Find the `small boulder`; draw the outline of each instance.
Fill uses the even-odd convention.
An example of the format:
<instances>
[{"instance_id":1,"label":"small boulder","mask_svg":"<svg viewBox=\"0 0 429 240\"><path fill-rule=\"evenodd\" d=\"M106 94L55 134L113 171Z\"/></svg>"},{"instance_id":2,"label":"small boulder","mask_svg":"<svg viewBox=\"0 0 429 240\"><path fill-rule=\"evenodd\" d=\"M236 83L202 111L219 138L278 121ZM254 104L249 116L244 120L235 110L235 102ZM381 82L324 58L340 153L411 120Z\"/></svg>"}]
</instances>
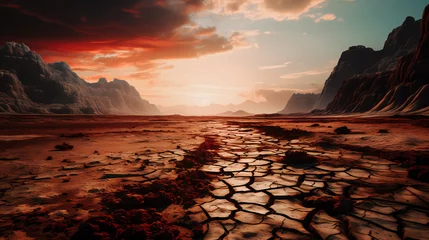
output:
<instances>
[{"instance_id":1,"label":"small boulder","mask_svg":"<svg viewBox=\"0 0 429 240\"><path fill-rule=\"evenodd\" d=\"M55 148L57 151L65 151L73 149L73 146L69 144L66 143L62 143L64 144L56 145Z\"/></svg>"},{"instance_id":2,"label":"small boulder","mask_svg":"<svg viewBox=\"0 0 429 240\"><path fill-rule=\"evenodd\" d=\"M54 158L51 156L49 156L45 159L48 160L52 160Z\"/></svg>"},{"instance_id":3,"label":"small boulder","mask_svg":"<svg viewBox=\"0 0 429 240\"><path fill-rule=\"evenodd\" d=\"M285 153L285 157L283 159L283 163L293 165L311 164L315 164L317 161L317 159L313 156L307 154L306 152L302 151L288 151Z\"/></svg>"},{"instance_id":4,"label":"small boulder","mask_svg":"<svg viewBox=\"0 0 429 240\"><path fill-rule=\"evenodd\" d=\"M351 132L351 130L346 126L341 126L343 127L336 128L334 131L335 133L340 134L350 134Z\"/></svg>"},{"instance_id":5,"label":"small boulder","mask_svg":"<svg viewBox=\"0 0 429 240\"><path fill-rule=\"evenodd\" d=\"M408 169L408 177L411 178L424 182L429 183L429 166L416 165Z\"/></svg>"},{"instance_id":6,"label":"small boulder","mask_svg":"<svg viewBox=\"0 0 429 240\"><path fill-rule=\"evenodd\" d=\"M388 133L390 132L386 129L382 129L378 130L378 133Z\"/></svg>"}]
</instances>

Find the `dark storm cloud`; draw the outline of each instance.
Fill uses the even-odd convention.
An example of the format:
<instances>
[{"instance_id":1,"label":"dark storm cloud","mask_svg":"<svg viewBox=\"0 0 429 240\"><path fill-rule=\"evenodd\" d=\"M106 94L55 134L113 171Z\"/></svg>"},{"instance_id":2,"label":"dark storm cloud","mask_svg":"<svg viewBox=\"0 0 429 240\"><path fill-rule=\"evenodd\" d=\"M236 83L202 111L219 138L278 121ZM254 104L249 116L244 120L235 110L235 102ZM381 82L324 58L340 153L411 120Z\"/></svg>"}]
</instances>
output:
<instances>
[{"instance_id":1,"label":"dark storm cloud","mask_svg":"<svg viewBox=\"0 0 429 240\"><path fill-rule=\"evenodd\" d=\"M204 0L72 0L13 0L6 2L0 2L0 41L13 41L26 43L31 49L40 53L46 61L67 61L73 68L82 69L95 69L100 72L107 68L115 68L127 66L133 66L145 73L138 76L147 76L147 71L158 70L159 60L191 58L223 52L233 49L235 43L232 39L232 35L226 37L218 35L215 27L198 27L191 19L191 15L205 9Z\"/></svg>"},{"instance_id":2,"label":"dark storm cloud","mask_svg":"<svg viewBox=\"0 0 429 240\"><path fill-rule=\"evenodd\" d=\"M195 11L202 6L200 2L195 0L180 2L182 4L171 4L167 1L151 0L72 0L44 0L40 1L32 0L14 0L0 6L0 20L2 29L1 36L2 40L11 40L15 39L31 41L48 40L62 40L69 41L75 39L99 43L103 43L138 37L168 37L174 29L189 22L189 11Z\"/></svg>"}]
</instances>

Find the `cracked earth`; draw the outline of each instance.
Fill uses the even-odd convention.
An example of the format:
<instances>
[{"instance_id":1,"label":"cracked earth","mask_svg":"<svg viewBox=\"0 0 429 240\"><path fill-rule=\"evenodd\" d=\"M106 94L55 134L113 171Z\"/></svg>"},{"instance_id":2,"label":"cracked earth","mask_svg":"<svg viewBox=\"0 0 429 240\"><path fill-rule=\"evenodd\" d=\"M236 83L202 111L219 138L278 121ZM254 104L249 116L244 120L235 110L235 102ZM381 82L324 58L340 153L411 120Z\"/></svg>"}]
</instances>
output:
<instances>
[{"instance_id":1,"label":"cracked earth","mask_svg":"<svg viewBox=\"0 0 429 240\"><path fill-rule=\"evenodd\" d=\"M0 232L4 239L40 239L56 237L65 240L82 231L79 225L92 218L106 212L105 197L130 184L146 186L160 180L176 182L178 173L186 174L190 171L201 171L207 174L209 188L200 185L196 190L209 189L208 193L196 193L179 187L177 191L188 191L186 196L176 193L165 200L156 197L154 201L168 201L163 205L154 207L171 229L171 235L157 235L159 239L180 239L189 238L214 239L429 239L429 184L409 178L407 170L401 163L338 147L321 148L313 137L334 131L326 127L318 131L306 128L311 134L294 138L280 136L251 125L219 119L200 121L196 124L183 121L133 127L131 131L122 128L110 136L111 143L104 142L105 131L84 133L87 137L69 140L75 149L65 152L41 152L54 156L52 161L42 160L43 164L34 165L23 162L29 156L20 154L9 140L2 163L10 170L2 172L0 203ZM54 222L69 223L54 234L45 225ZM116 232L103 235L102 239L130 239ZM144 198L133 209L143 208L149 203L147 194L139 192ZM204 155L200 155L195 149L207 142L207 138L212 142L204 148ZM47 145L66 140L45 136ZM111 147L103 149L91 142L102 143ZM196 197L187 206L189 193ZM139 199L133 191L127 199ZM40 139L37 144L33 142L19 143L31 146L40 144ZM36 223L29 215L39 214ZM186 162L191 155L196 162ZM295 123L282 129L291 130ZM302 154L286 156L292 152ZM197 225L199 234L192 228ZM35 223L25 223L29 219ZM157 141L163 144L150 144ZM297 156L304 156L302 160ZM194 225L189 227L191 221Z\"/></svg>"}]
</instances>

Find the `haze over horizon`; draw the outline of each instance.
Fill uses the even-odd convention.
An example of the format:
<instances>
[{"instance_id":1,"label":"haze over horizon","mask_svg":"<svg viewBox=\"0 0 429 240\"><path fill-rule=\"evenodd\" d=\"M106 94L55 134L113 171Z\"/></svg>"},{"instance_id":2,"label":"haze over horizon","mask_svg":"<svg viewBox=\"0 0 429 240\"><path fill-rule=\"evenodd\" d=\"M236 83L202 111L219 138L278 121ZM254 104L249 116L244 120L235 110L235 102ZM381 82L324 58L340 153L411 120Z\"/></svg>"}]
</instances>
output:
<instances>
[{"instance_id":1,"label":"haze over horizon","mask_svg":"<svg viewBox=\"0 0 429 240\"><path fill-rule=\"evenodd\" d=\"M420 20L422 8L429 2L422 0L409 1L393 0L388 3L378 0L283 0L212 0L208 1L198 0L130 0L118 2L114 1L71 1L67 4L58 5L55 1L43 1L36 3L16 0L0 4L3 33L0 40L22 42L40 54L47 62L66 61L80 77L93 83L105 76L109 81L115 78L127 80L139 91L142 97L158 105L168 106L181 105L238 104L246 100L261 101L276 101L290 97L295 92L320 92L326 79L337 62L341 52L354 45L363 45L377 49L381 49L389 32L402 23L408 15Z\"/></svg>"}]
</instances>

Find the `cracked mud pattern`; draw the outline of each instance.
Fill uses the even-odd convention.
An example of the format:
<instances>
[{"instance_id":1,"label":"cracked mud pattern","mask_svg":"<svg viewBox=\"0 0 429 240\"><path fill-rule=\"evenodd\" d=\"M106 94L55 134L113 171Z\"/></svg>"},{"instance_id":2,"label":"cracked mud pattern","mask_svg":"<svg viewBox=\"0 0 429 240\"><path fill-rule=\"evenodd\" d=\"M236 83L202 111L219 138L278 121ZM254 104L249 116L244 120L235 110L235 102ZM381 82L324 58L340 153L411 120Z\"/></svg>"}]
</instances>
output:
<instances>
[{"instance_id":1,"label":"cracked mud pattern","mask_svg":"<svg viewBox=\"0 0 429 240\"><path fill-rule=\"evenodd\" d=\"M221 146L218 152L219 158L216 163L203 166L201 170L219 177L213 184L215 188L211 193L212 199L190 209L192 219L207 224L207 232L204 239L312 239L316 238L327 239L429 239L429 185L408 179L406 169L398 167L396 163L374 157L364 156L360 153L341 150L330 152L301 144L299 140L283 141L264 135L253 129L230 125L226 126L219 124L211 129L209 134L218 136ZM283 157L288 150L304 151L320 160L318 164L293 166L281 163ZM334 212L325 201L316 206L307 199L332 199L341 195L344 199L337 204L338 209L350 202L353 206L345 212Z\"/></svg>"},{"instance_id":2,"label":"cracked mud pattern","mask_svg":"<svg viewBox=\"0 0 429 240\"><path fill-rule=\"evenodd\" d=\"M13 146L13 141L1 154L3 170L0 174L0 239L69 239L76 236L80 226L91 218L108 214L103 197L112 193L119 193L129 185L146 186L158 181L175 182L181 173L198 170L205 172L212 180L210 189L206 185L197 187L210 191L209 196L193 199L187 207L178 196L158 202L157 193L151 194L153 205L162 205L155 214L162 233L167 227L170 235L157 239L195 239L195 229L184 227L184 218L198 223L198 239L388 239L429 239L429 184L407 178L407 169L394 162L357 152L336 148L323 149L318 146L316 138L302 137L297 139L279 138L247 125L220 120L197 120L193 122L185 120L167 123L161 121L135 127L133 122L132 129L128 126L106 132L102 129L85 133L83 137L66 139L56 136L27 141L23 152L21 145ZM126 214L134 213L142 206L148 205L148 194L142 195L136 191L123 197ZM54 152L48 149L64 141L74 145L74 149L64 152ZM284 159L288 152L299 152L310 158L307 165L296 159ZM198 155L195 150L204 145L209 155ZM323 129L313 135L325 131L323 136L336 136ZM202 158L195 162L189 162L187 157ZM116 237L112 233L108 239L134 239ZM204 156L212 156L209 162L205 161ZM27 134L40 134L37 129ZM207 139L215 142L206 146ZM296 123L284 129L293 129ZM132 231L142 226L134 223L136 227ZM51 159L46 159L47 155L52 155ZM137 207L128 204L135 203Z\"/></svg>"}]
</instances>

